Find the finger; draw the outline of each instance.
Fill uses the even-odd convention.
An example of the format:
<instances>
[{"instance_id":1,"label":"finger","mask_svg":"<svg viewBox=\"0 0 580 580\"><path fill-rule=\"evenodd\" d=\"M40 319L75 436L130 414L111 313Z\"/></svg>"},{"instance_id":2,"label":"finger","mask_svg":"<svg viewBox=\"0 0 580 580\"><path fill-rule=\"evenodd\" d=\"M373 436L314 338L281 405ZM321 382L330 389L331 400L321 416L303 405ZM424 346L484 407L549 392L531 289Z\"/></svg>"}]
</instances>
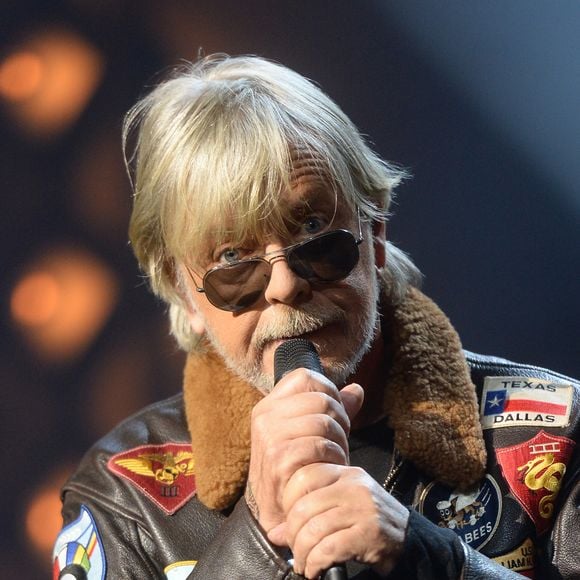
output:
<instances>
[{"instance_id":1,"label":"finger","mask_svg":"<svg viewBox=\"0 0 580 580\"><path fill-rule=\"evenodd\" d=\"M344 429L335 419L328 415L324 414L313 414L309 415L296 417L285 426L284 430L287 434L285 439L292 439L311 436L324 438L334 442L342 448L347 456L349 452L349 449L347 437Z\"/></svg>"},{"instance_id":2,"label":"finger","mask_svg":"<svg viewBox=\"0 0 580 580\"><path fill-rule=\"evenodd\" d=\"M340 402L340 399L337 388L332 381L320 373L303 368L297 368L285 375L275 386L266 398L269 398L273 400L283 398L301 392L323 392Z\"/></svg>"},{"instance_id":3,"label":"finger","mask_svg":"<svg viewBox=\"0 0 580 580\"><path fill-rule=\"evenodd\" d=\"M338 464L322 463L313 463L303 467L298 470L290 477L284 490L282 504L285 512L289 513L298 501L300 499L322 488L327 488L339 480L342 470L342 466ZM295 522L294 533L303 522L297 519ZM323 509L322 504L316 504L317 498L315 497L313 502L318 508ZM303 509L307 507L308 504L304 504Z\"/></svg>"},{"instance_id":4,"label":"finger","mask_svg":"<svg viewBox=\"0 0 580 580\"><path fill-rule=\"evenodd\" d=\"M270 431L273 422L277 431L284 420L316 414L324 414L333 418L348 435L350 428L350 420L342 403L325 393L315 392L303 392L280 400L270 401L266 404L255 407L252 413L252 424L254 429Z\"/></svg>"},{"instance_id":5,"label":"finger","mask_svg":"<svg viewBox=\"0 0 580 580\"><path fill-rule=\"evenodd\" d=\"M286 522L277 525L266 533L269 541L274 544L278 546L287 546L286 539Z\"/></svg>"},{"instance_id":6,"label":"finger","mask_svg":"<svg viewBox=\"0 0 580 580\"><path fill-rule=\"evenodd\" d=\"M360 385L353 383L342 388L339 393L341 400L351 423L362 407L364 400L364 390Z\"/></svg>"},{"instance_id":7,"label":"finger","mask_svg":"<svg viewBox=\"0 0 580 580\"><path fill-rule=\"evenodd\" d=\"M359 540L353 526L345 529L341 529L330 535L326 536L317 544L312 549L307 556L304 568L303 575L310 579L318 578L325 570L333 566L355 558L360 549L359 545Z\"/></svg>"},{"instance_id":8,"label":"finger","mask_svg":"<svg viewBox=\"0 0 580 580\"><path fill-rule=\"evenodd\" d=\"M294 538L290 539L288 532L286 530L286 541L291 548L294 558L294 567L297 572L303 572L311 552L325 538L332 535L341 530L351 526L350 521L344 517L343 510L338 506L320 513L306 521L300 528Z\"/></svg>"},{"instance_id":9,"label":"finger","mask_svg":"<svg viewBox=\"0 0 580 580\"><path fill-rule=\"evenodd\" d=\"M293 474L301 468L312 463L328 463L346 466L347 460L345 452L337 443L321 437L302 437L268 449L264 455L263 460L265 464L274 466L270 476L280 490L280 501L283 495L282 491Z\"/></svg>"},{"instance_id":10,"label":"finger","mask_svg":"<svg viewBox=\"0 0 580 580\"><path fill-rule=\"evenodd\" d=\"M314 536L311 532L316 531L321 532L324 521L322 518L324 514L343 505L344 499L341 494L336 492L336 483L329 486L319 488L308 494L299 498L286 514L287 529L286 530L286 539L289 545L294 549L297 539L304 533L307 538Z\"/></svg>"}]
</instances>

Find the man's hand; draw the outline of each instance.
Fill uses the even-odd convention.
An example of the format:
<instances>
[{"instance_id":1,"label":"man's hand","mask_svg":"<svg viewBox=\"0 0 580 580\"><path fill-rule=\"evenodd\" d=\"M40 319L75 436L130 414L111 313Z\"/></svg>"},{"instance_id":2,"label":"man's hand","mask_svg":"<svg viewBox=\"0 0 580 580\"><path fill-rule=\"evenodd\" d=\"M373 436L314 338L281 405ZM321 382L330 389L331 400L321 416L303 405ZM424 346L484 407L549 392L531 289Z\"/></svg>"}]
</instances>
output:
<instances>
[{"instance_id":1,"label":"man's hand","mask_svg":"<svg viewBox=\"0 0 580 580\"><path fill-rule=\"evenodd\" d=\"M308 465L300 469L292 476L284 490L283 507L287 515L285 523L271 530L267 537L275 544L291 546L294 558L294 570L310 578L316 578L326 569L337 563L355 560L372 566L378 573L386 575L392 571L402 551L409 514L407 509L396 500L361 468L323 463Z\"/></svg>"},{"instance_id":2,"label":"man's hand","mask_svg":"<svg viewBox=\"0 0 580 580\"><path fill-rule=\"evenodd\" d=\"M264 530L268 532L286 521L286 511L283 504L284 493L290 478L305 466L321 463L348 466L348 436L351 420L361 408L364 395L362 388L355 384L348 385L339 392L335 385L321 374L303 369L296 369L280 380L270 394L260 401L253 410L251 429L251 454L246 498L250 508Z\"/></svg>"}]
</instances>

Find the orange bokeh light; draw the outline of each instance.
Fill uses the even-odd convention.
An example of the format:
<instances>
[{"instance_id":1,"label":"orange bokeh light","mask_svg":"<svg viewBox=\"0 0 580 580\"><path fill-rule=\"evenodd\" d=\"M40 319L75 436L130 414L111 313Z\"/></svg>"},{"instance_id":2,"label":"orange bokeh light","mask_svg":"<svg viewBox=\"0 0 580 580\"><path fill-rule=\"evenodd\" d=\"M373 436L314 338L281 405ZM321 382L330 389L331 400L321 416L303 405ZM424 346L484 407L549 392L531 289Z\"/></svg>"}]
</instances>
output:
<instances>
[{"instance_id":1,"label":"orange bokeh light","mask_svg":"<svg viewBox=\"0 0 580 580\"><path fill-rule=\"evenodd\" d=\"M30 51L19 51L8 56L0 65L0 93L6 100L14 102L22 101L34 95L41 85L44 69L42 61L39 55Z\"/></svg>"},{"instance_id":2,"label":"orange bokeh light","mask_svg":"<svg viewBox=\"0 0 580 580\"><path fill-rule=\"evenodd\" d=\"M58 533L62 526L61 507L59 488L55 486L56 487L40 490L30 503L26 516L26 533L32 545L36 551L43 555L50 554Z\"/></svg>"},{"instance_id":3,"label":"orange bokeh light","mask_svg":"<svg viewBox=\"0 0 580 580\"><path fill-rule=\"evenodd\" d=\"M11 295L11 311L13 319L19 327L31 348L46 360L57 362L69 360L83 352L102 328L116 304L118 293L118 283L115 275L103 262L89 252L74 248L60 248L48 252L29 266L28 270L16 284Z\"/></svg>"},{"instance_id":4,"label":"orange bokeh light","mask_svg":"<svg viewBox=\"0 0 580 580\"><path fill-rule=\"evenodd\" d=\"M42 562L50 562L53 546L63 523L61 513L60 489L70 473L70 468L64 467L49 475L46 480L34 492L26 507L24 522L25 533L30 546Z\"/></svg>"},{"instance_id":5,"label":"orange bokeh light","mask_svg":"<svg viewBox=\"0 0 580 580\"><path fill-rule=\"evenodd\" d=\"M99 84L104 70L104 63L101 54L81 36L71 31L62 29L41 31L18 47L0 63L0 97L4 98L8 106L8 111L17 123L18 128L36 137L45 137L59 133L78 118Z\"/></svg>"},{"instance_id":6,"label":"orange bokeh light","mask_svg":"<svg viewBox=\"0 0 580 580\"><path fill-rule=\"evenodd\" d=\"M27 326L40 326L49 322L52 317L56 314L61 296L61 290L55 276L45 272L33 272L22 279L13 291L11 303L12 315L17 322Z\"/></svg>"}]
</instances>

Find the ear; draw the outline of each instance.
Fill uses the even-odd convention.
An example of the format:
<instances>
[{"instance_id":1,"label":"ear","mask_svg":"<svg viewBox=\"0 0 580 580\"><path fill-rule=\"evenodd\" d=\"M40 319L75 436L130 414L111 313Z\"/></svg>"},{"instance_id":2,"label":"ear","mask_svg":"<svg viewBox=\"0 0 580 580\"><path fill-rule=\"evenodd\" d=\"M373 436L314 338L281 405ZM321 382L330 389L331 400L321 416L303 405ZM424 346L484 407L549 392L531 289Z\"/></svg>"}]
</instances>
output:
<instances>
[{"instance_id":1,"label":"ear","mask_svg":"<svg viewBox=\"0 0 580 580\"><path fill-rule=\"evenodd\" d=\"M191 300L187 300L187 315L192 329L195 334L200 335L204 334L206 326L205 319L196 307L192 304Z\"/></svg>"},{"instance_id":2,"label":"ear","mask_svg":"<svg viewBox=\"0 0 580 580\"><path fill-rule=\"evenodd\" d=\"M204 334L206 326L204 317L200 312L192 297L189 295L188 291L185 287L185 275L182 269L180 273L181 278L179 282L176 283L175 288L179 295L184 305L189 323L194 333L200 335Z\"/></svg>"},{"instance_id":3,"label":"ear","mask_svg":"<svg viewBox=\"0 0 580 580\"><path fill-rule=\"evenodd\" d=\"M373 244L375 256L375 264L379 269L384 267L386 263L386 223L383 221L372 221L372 226Z\"/></svg>"}]
</instances>

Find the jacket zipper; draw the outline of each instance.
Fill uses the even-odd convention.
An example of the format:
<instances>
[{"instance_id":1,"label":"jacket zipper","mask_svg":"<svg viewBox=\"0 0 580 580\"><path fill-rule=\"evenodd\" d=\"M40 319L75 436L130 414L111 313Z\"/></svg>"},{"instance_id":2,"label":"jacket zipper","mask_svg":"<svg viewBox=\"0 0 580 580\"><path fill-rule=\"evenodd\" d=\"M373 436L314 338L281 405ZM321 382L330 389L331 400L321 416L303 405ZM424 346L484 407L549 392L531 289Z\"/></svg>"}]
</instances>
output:
<instances>
[{"instance_id":1,"label":"jacket zipper","mask_svg":"<svg viewBox=\"0 0 580 580\"><path fill-rule=\"evenodd\" d=\"M399 451L395 447L393 455L393 461L392 466L383 484L383 487L387 492L392 493L396 481L395 481L403 465L404 460Z\"/></svg>"}]
</instances>

